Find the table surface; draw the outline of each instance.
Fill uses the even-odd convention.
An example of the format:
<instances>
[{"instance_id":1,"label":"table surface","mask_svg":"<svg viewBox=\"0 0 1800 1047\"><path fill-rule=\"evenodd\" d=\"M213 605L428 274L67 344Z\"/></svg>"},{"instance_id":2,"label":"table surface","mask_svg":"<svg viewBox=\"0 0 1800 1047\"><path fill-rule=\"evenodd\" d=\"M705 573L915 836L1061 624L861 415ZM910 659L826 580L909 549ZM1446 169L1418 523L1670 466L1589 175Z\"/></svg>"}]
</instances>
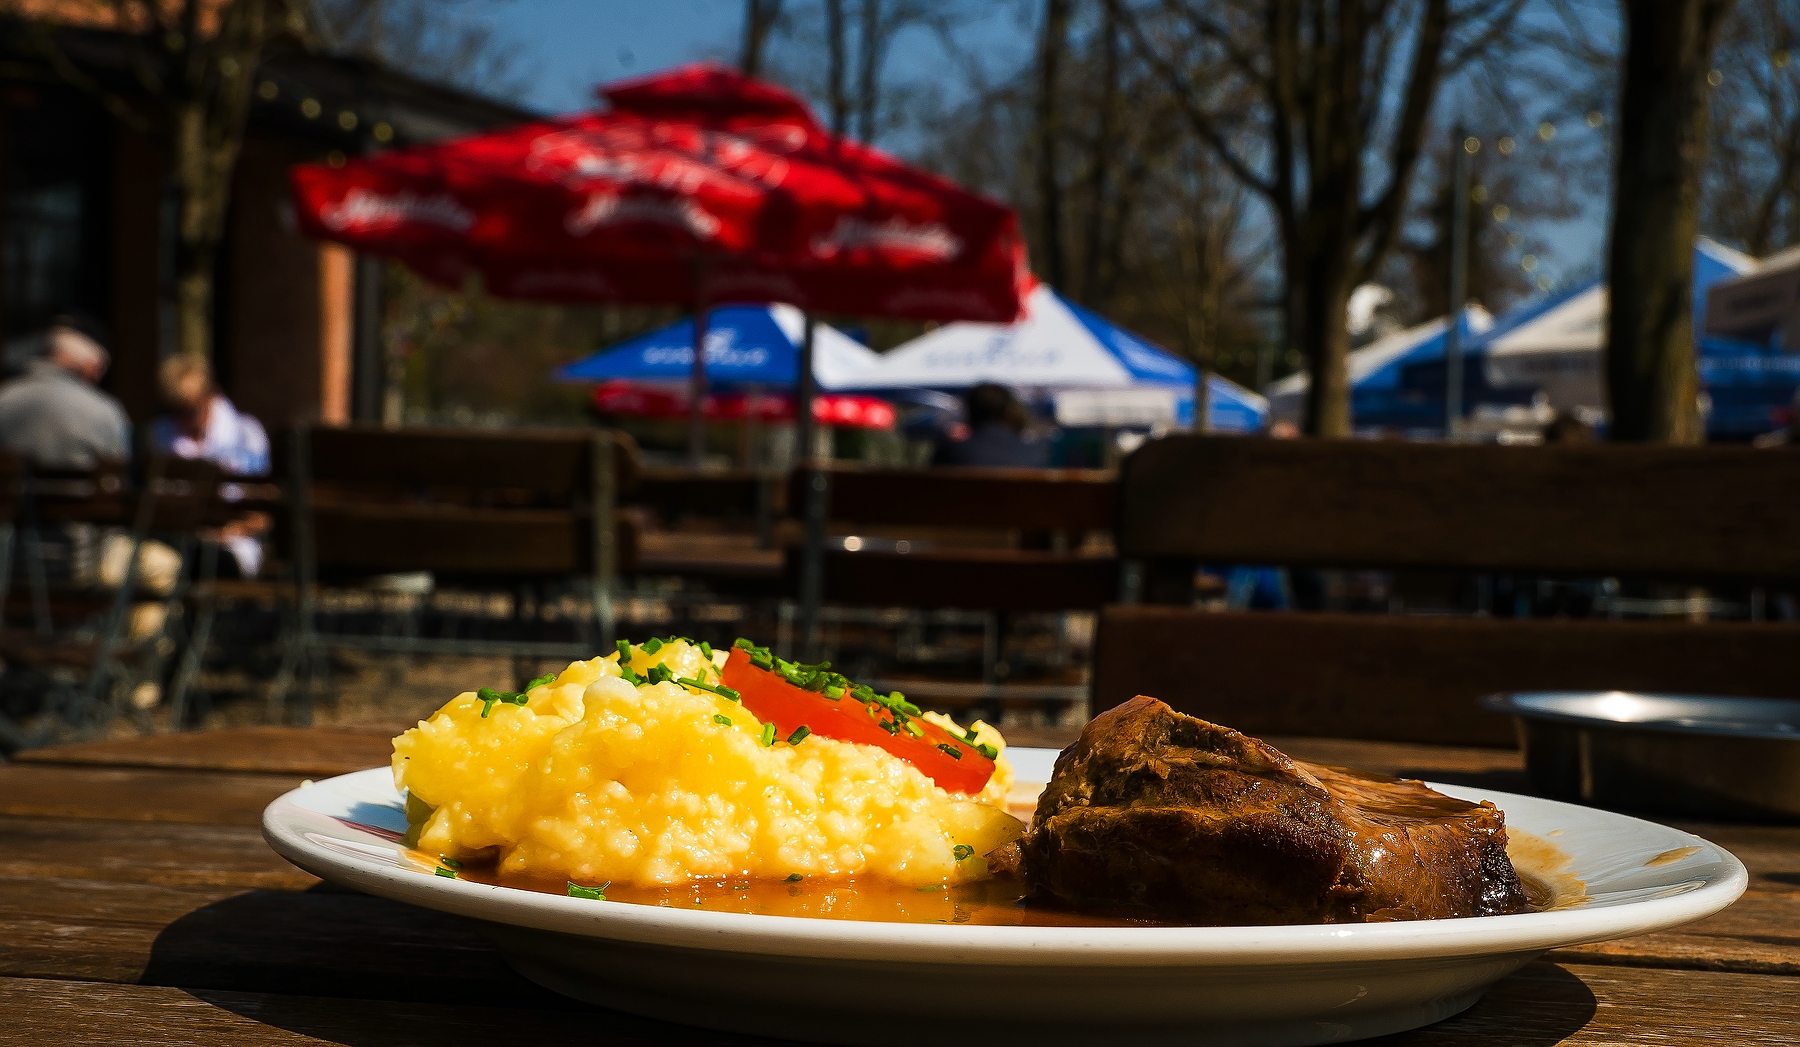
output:
<instances>
[{"instance_id":1,"label":"table surface","mask_svg":"<svg viewBox=\"0 0 1800 1047\"><path fill-rule=\"evenodd\" d=\"M550 994L513 973L470 925L455 917L332 888L282 861L262 841L258 827L263 806L300 781L386 763L388 737L370 732L257 728L67 746L28 752L0 768L0 1016L0 1044L414 1044L492 1041L613 1047L653 1043L722 1045L766 1042L608 1013ZM1372 1042L1387 1045L1785 1045L1800 1042L1800 826L1682 824L1737 853L1752 872L1748 894L1724 913L1675 931L1549 953L1498 985L1468 1013L1431 1027ZM1523 791L1519 757L1515 752L1316 739L1269 739L1297 757L1416 777ZM1057 744L1052 732L1018 732L1020 744Z\"/></svg>"}]
</instances>

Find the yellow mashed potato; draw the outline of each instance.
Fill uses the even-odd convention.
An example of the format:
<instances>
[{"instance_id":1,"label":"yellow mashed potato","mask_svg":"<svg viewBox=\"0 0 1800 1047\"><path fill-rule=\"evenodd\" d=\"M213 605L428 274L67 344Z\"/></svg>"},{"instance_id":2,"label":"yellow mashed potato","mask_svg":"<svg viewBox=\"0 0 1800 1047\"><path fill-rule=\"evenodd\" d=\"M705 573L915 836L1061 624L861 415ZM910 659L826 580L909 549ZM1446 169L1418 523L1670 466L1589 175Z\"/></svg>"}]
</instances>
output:
<instances>
[{"instance_id":1,"label":"yellow mashed potato","mask_svg":"<svg viewBox=\"0 0 1800 1047\"><path fill-rule=\"evenodd\" d=\"M427 817L414 827L420 849L466 862L498 857L502 874L652 886L715 878L874 875L911 885L963 882L988 875L982 855L1020 835L1021 823L999 808L1013 777L1003 757L980 798L949 794L908 763L878 748L818 737L764 746L762 724L737 702L672 682L635 686L620 677L617 654L569 665L554 681L529 690L526 705L495 704L485 719L476 693L461 694L393 743L396 787L410 791L409 809ZM697 647L677 640L650 654L636 647L630 667L641 675L660 662L681 678L716 681L716 670ZM999 732L977 723L978 741L1004 748Z\"/></svg>"}]
</instances>

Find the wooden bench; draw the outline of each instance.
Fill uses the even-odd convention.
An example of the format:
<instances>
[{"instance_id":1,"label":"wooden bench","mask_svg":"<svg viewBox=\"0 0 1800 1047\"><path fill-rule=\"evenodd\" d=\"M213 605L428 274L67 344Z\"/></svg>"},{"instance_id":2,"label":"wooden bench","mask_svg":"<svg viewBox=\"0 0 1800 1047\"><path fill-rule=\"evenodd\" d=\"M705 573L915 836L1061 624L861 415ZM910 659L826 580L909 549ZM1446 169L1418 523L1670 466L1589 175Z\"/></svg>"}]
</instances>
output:
<instances>
[{"instance_id":1,"label":"wooden bench","mask_svg":"<svg viewBox=\"0 0 1800 1047\"><path fill-rule=\"evenodd\" d=\"M1182 436L1150 442L1125 461L1120 478L1119 554L1141 568L1143 605L1108 607L1099 621L1093 701L1099 711L1142 692L1244 732L1325 735L1455 744L1512 745L1512 725L1475 705L1482 694L1531 689L1626 689L1800 698L1800 626L1761 622L1651 622L1204 611L1190 607L1195 566L1203 562L1364 569L1409 569L1781 585L1800 581L1800 455L1735 447L1680 448L1627 445L1524 447L1343 441L1281 441Z\"/></svg>"},{"instance_id":2,"label":"wooden bench","mask_svg":"<svg viewBox=\"0 0 1800 1047\"><path fill-rule=\"evenodd\" d=\"M287 477L292 510L283 539L298 583L298 628L271 703L271 716L279 720L287 680L320 649L334 647L450 654L510 654L523 657L585 657L613 642L612 583L633 557L633 530L615 514L616 499L635 481L637 454L630 437L602 430L502 430L355 425L299 428L290 435ZM573 642L324 634L317 625L319 583L427 571L437 580L495 589L575 581L591 603L592 620L577 623L585 632Z\"/></svg>"}]
</instances>

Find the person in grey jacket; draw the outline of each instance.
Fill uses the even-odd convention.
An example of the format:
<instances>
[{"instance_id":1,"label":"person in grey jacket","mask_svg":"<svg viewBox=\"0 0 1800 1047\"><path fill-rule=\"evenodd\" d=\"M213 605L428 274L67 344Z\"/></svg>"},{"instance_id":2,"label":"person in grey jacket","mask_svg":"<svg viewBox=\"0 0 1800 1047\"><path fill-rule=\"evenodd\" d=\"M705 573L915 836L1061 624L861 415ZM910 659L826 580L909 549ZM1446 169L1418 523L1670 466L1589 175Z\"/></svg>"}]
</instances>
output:
<instances>
[{"instance_id":1,"label":"person in grey jacket","mask_svg":"<svg viewBox=\"0 0 1800 1047\"><path fill-rule=\"evenodd\" d=\"M131 423L118 401L96 387L111 362L108 352L72 318L57 318L42 337L42 356L30 362L24 374L0 387L0 446L45 469L90 469L103 460L123 461L129 456Z\"/></svg>"}]
</instances>

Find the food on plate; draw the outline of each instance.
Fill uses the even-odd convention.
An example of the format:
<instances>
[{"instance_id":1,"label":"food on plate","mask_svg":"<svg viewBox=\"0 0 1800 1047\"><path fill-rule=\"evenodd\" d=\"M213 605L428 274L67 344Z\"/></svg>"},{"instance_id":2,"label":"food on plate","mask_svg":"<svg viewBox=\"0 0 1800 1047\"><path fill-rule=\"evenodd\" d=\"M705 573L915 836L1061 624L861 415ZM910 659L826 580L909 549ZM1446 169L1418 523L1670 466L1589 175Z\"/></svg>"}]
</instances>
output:
<instances>
[{"instance_id":1,"label":"food on plate","mask_svg":"<svg viewBox=\"0 0 1800 1047\"><path fill-rule=\"evenodd\" d=\"M1490 803L1472 804L1437 793L1423 784L1295 761L1257 739L1173 710L1160 700L1140 696L1095 718L1058 760L1027 835L993 855L995 869L1021 876L1033 899L1051 904L1179 923L1219 925L1337 923L1484 916L1527 911L1526 893L1507 855L1505 816Z\"/></svg>"},{"instance_id":2,"label":"food on plate","mask_svg":"<svg viewBox=\"0 0 1800 1047\"><path fill-rule=\"evenodd\" d=\"M496 876L571 883L569 891L658 887L699 881L874 877L903 886L953 885L989 876L983 856L1017 837L1024 827L1000 807L1012 778L999 732L979 722L966 731L948 718L922 712L899 695L878 695L818 666L777 660L745 640L731 652L674 637L630 644L509 693L486 689L463 693L394 741L395 784L407 794L411 837L420 850L473 870L493 866Z\"/></svg>"}]
</instances>

